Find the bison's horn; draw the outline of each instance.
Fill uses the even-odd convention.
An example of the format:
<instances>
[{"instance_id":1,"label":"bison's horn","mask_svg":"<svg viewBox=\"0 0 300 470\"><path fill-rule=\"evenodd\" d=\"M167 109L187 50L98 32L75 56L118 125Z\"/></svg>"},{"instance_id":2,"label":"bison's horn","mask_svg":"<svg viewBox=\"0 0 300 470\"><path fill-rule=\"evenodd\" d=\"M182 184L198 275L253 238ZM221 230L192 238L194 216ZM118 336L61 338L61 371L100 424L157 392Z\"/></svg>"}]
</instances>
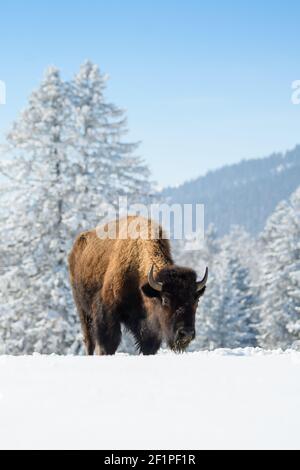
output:
<instances>
[{"instance_id":1,"label":"bison's horn","mask_svg":"<svg viewBox=\"0 0 300 470\"><path fill-rule=\"evenodd\" d=\"M204 276L202 280L197 282L197 292L201 291L205 286L207 282L208 276L208 268L206 267L205 275Z\"/></svg>"},{"instance_id":2,"label":"bison's horn","mask_svg":"<svg viewBox=\"0 0 300 470\"><path fill-rule=\"evenodd\" d=\"M162 290L162 283L160 282L155 281L153 275L154 269L154 265L152 265L150 270L148 274L148 282L151 287L155 290L161 292Z\"/></svg>"}]
</instances>

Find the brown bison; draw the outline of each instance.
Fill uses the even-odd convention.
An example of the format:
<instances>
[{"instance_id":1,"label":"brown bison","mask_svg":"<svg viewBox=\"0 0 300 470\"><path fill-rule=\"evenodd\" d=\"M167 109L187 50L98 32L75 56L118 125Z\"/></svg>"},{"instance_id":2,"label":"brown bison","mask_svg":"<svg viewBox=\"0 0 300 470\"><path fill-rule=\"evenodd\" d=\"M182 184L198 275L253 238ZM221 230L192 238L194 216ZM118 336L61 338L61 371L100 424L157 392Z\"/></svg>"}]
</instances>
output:
<instances>
[{"instance_id":1,"label":"brown bison","mask_svg":"<svg viewBox=\"0 0 300 470\"><path fill-rule=\"evenodd\" d=\"M204 278L197 282L196 274L194 270L174 265L170 250L170 245L159 225L150 220L134 216L117 220L101 227L101 237L96 229L78 235L69 257L69 269L74 298L81 322L87 354L111 355L115 353L121 341L121 323L133 334L140 352L144 354L155 354L164 340L173 351L184 351L195 336L195 316L199 298L204 294L208 273L207 268ZM103 237L103 233L108 233L111 229L116 237ZM155 239L152 238L155 229Z\"/></svg>"}]
</instances>

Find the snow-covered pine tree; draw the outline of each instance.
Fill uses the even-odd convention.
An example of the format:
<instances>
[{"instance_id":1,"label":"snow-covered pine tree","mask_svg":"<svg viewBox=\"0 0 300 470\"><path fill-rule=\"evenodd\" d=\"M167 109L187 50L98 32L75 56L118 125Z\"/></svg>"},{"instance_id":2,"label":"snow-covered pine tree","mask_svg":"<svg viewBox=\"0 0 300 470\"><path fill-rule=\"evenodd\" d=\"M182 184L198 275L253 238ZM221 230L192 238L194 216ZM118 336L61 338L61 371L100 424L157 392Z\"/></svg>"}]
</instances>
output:
<instances>
[{"instance_id":1,"label":"snow-covered pine tree","mask_svg":"<svg viewBox=\"0 0 300 470\"><path fill-rule=\"evenodd\" d=\"M80 190L76 196L80 200L74 204L74 208L79 205L85 208L86 217L88 224L101 222L100 204L104 201L117 209L119 196L126 196L129 204L147 202L153 190L149 178L149 169L134 153L139 144L125 142L121 139L127 132L124 111L105 100L104 93L108 77L100 72L99 67L88 60L81 67L79 72L68 85L68 94L74 110L72 114L72 124L74 136L73 147L78 167L77 182Z\"/></svg>"},{"instance_id":2,"label":"snow-covered pine tree","mask_svg":"<svg viewBox=\"0 0 300 470\"><path fill-rule=\"evenodd\" d=\"M113 119L121 114L111 105L107 105L101 92L104 79L93 65L87 64L81 69L75 85L63 82L57 69L49 68L38 90L31 95L28 106L14 125L8 137L9 160L1 165L1 172L6 176L7 184L5 195L10 205L9 217L0 221L2 237L0 253L1 268L0 277L0 326L1 352L14 353L30 353L34 351L46 353L62 353L78 351L80 347L78 323L69 286L66 262L68 251L76 233L98 222L98 215L105 213L106 207L127 190L136 197L142 192L142 198L150 186L147 179L147 168L131 154L136 144L122 144L121 135L124 123ZM137 182L144 179L143 189Z\"/></svg>"},{"instance_id":3,"label":"snow-covered pine tree","mask_svg":"<svg viewBox=\"0 0 300 470\"><path fill-rule=\"evenodd\" d=\"M280 347L285 349L291 346L300 339L300 187L291 197L289 201L284 201L278 205L275 211L268 220L262 236L263 254L261 261L261 299L260 314L261 320L259 341L261 346L268 348Z\"/></svg>"},{"instance_id":4,"label":"snow-covered pine tree","mask_svg":"<svg viewBox=\"0 0 300 470\"><path fill-rule=\"evenodd\" d=\"M57 69L50 67L39 89L32 94L29 100L29 104L7 137L10 160L2 168L11 183L11 192L12 196L9 219L2 222L5 235L4 243L7 253L1 278L1 303L5 305L5 322L1 321L1 336L7 353L28 353L34 351L53 352L63 352L66 345L71 345L74 341L74 316L70 317L71 304L65 262L65 258L69 234L63 221L65 209L64 202L67 198L66 190L72 191L68 184L68 161L67 152L68 130L66 124L70 110L65 98L65 88Z\"/></svg>"},{"instance_id":5,"label":"snow-covered pine tree","mask_svg":"<svg viewBox=\"0 0 300 470\"><path fill-rule=\"evenodd\" d=\"M219 312L219 347L235 348L240 347L256 346L256 319L255 310L256 302L255 295L252 289L249 269L242 261L232 244L232 240L222 246L217 274L218 278L220 299L217 308Z\"/></svg>"},{"instance_id":6,"label":"snow-covered pine tree","mask_svg":"<svg viewBox=\"0 0 300 470\"><path fill-rule=\"evenodd\" d=\"M206 236L206 250L198 256L200 260L204 259L210 268L209 279L204 297L200 302L197 317L197 340L192 349L212 349L223 347L229 348L251 346L256 345L256 332L255 328L256 320L255 310L256 296L251 282L250 269L247 263L247 253L249 249L250 238L243 230L236 227L228 236L218 240L215 235L215 231L211 229Z\"/></svg>"}]
</instances>

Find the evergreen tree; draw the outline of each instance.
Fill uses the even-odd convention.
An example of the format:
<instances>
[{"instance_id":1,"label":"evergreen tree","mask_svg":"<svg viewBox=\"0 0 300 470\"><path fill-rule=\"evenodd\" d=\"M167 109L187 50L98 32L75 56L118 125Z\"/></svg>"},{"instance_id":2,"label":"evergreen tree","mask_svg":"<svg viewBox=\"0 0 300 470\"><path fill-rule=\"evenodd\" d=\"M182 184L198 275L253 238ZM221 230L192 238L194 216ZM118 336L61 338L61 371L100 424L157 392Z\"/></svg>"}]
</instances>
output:
<instances>
[{"instance_id":1,"label":"evergreen tree","mask_svg":"<svg viewBox=\"0 0 300 470\"><path fill-rule=\"evenodd\" d=\"M255 298L251 289L251 285L249 271L236 254L232 252L231 247L223 247L218 273L220 299L217 307L219 311L219 347L233 348L255 346L256 344L255 315Z\"/></svg>"},{"instance_id":2,"label":"evergreen tree","mask_svg":"<svg viewBox=\"0 0 300 470\"><path fill-rule=\"evenodd\" d=\"M252 346L256 345L256 317L255 313L256 297L251 281L250 269L246 262L248 258L246 254L249 250L250 237L241 229L235 227L228 236L218 240L214 229L210 229L206 236L206 243L204 251L199 255L199 259L203 260L209 265L209 279L204 297L200 300L196 323L197 329L197 339L192 349L213 349L223 347L230 348Z\"/></svg>"},{"instance_id":3,"label":"evergreen tree","mask_svg":"<svg viewBox=\"0 0 300 470\"><path fill-rule=\"evenodd\" d=\"M289 201L280 203L273 214L268 220L262 236L263 254L261 261L261 303L260 314L261 318L260 329L260 344L264 347L271 348L278 347L287 348L300 339L300 187L291 197Z\"/></svg>"},{"instance_id":4,"label":"evergreen tree","mask_svg":"<svg viewBox=\"0 0 300 470\"><path fill-rule=\"evenodd\" d=\"M5 167L5 172L11 177L14 202L10 209L10 216L4 227L6 235L5 243L8 256L4 274L1 278L1 299L5 306L5 322L1 322L2 335L8 351L18 353L36 351L51 352L53 349L61 353L66 345L74 341L72 330L75 321L69 315L71 305L65 263L67 244L70 235L65 220L69 216L65 206L67 194L72 189L67 186L68 170L67 144L69 135L66 124L70 110L65 97L65 88L57 69L50 67L39 89L32 94L27 107L8 135L9 151L14 151L14 158Z\"/></svg>"},{"instance_id":5,"label":"evergreen tree","mask_svg":"<svg viewBox=\"0 0 300 470\"><path fill-rule=\"evenodd\" d=\"M76 168L78 189L75 202L73 206L75 211L78 205L83 208L88 225L95 225L101 221L100 205L103 201L117 209L119 196L127 196L129 204L147 201L152 191L148 167L133 153L138 148L138 143L128 143L121 140L127 132L124 111L105 100L104 93L108 77L100 72L98 66L87 60L81 67L79 72L68 85L68 96L73 108L72 121L73 140L72 144L76 158Z\"/></svg>"},{"instance_id":6,"label":"evergreen tree","mask_svg":"<svg viewBox=\"0 0 300 470\"><path fill-rule=\"evenodd\" d=\"M143 197L150 188L147 178L147 169L133 154L136 144L123 144L121 138L125 120L114 120L122 114L117 108L105 102L103 91L104 78L95 66L89 63L82 67L78 76L70 83L62 82L58 69L50 68L40 86L31 96L27 107L13 127L7 138L10 157L0 168L7 181L5 193L0 195L1 205L10 204L9 217L0 219L2 241L0 251L0 335L2 352L13 353L30 353L34 351L46 353L77 352L81 347L79 328L69 284L67 269L67 254L76 234L83 229L91 228L105 212L108 204L116 203L116 196L126 194Z\"/></svg>"}]
</instances>

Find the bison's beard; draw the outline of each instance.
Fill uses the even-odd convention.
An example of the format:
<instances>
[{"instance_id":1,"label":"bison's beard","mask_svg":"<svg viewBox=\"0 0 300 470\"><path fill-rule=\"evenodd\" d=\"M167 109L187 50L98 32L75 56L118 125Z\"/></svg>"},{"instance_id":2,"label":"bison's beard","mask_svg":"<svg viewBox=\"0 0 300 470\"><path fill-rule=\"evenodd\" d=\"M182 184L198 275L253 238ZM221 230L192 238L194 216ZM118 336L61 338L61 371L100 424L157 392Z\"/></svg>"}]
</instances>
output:
<instances>
[{"instance_id":1,"label":"bison's beard","mask_svg":"<svg viewBox=\"0 0 300 470\"><path fill-rule=\"evenodd\" d=\"M175 341L169 341L169 346L172 351L176 353L181 353L185 352L191 341L192 340L188 339L184 341L181 340L180 342L179 340Z\"/></svg>"}]
</instances>

